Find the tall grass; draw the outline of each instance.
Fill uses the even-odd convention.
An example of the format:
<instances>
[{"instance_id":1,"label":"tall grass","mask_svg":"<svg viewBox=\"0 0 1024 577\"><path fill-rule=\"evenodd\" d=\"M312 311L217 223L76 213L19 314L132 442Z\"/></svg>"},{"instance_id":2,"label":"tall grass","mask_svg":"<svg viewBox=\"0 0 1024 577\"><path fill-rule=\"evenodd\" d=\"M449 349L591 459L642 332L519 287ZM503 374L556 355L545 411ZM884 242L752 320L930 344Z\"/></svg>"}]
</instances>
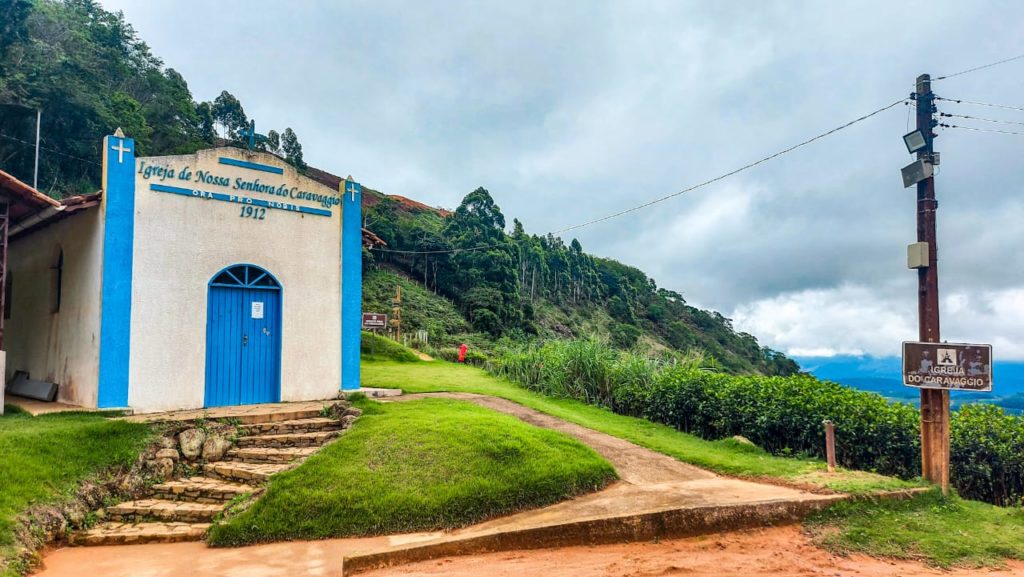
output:
<instances>
[{"instance_id":1,"label":"tall grass","mask_svg":"<svg viewBox=\"0 0 1024 577\"><path fill-rule=\"evenodd\" d=\"M651 386L664 370L698 370L706 367L707 359L702 353L694 352L685 354L667 353L655 358L618 350L596 339L554 340L536 344L514 345L502 350L489 361L487 368L492 373L509 379L531 390L555 397L577 399L591 404L616 409L616 389L623 386Z\"/></svg>"}]
</instances>

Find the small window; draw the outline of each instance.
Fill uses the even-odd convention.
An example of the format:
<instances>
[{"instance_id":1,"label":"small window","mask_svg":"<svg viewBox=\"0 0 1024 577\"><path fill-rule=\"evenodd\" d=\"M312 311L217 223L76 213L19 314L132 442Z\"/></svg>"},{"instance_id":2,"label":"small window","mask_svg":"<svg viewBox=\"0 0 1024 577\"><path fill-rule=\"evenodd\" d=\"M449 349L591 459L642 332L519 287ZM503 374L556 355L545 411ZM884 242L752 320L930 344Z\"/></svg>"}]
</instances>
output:
<instances>
[{"instance_id":1,"label":"small window","mask_svg":"<svg viewBox=\"0 0 1024 577\"><path fill-rule=\"evenodd\" d=\"M51 268L51 300L50 313L58 313L61 307L62 293L64 256L62 250L59 250L53 266Z\"/></svg>"},{"instance_id":2,"label":"small window","mask_svg":"<svg viewBox=\"0 0 1024 577\"><path fill-rule=\"evenodd\" d=\"M11 271L7 271L5 277L3 300L3 318L6 320L11 318L13 290L13 275Z\"/></svg>"}]
</instances>

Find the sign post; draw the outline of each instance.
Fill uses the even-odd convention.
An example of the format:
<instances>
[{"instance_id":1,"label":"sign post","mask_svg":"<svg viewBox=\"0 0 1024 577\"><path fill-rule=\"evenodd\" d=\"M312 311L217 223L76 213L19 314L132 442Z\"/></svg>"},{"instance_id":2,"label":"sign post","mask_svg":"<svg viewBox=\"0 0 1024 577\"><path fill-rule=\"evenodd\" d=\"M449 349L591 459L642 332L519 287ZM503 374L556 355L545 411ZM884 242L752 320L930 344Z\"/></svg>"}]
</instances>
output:
<instances>
[{"instance_id":1,"label":"sign post","mask_svg":"<svg viewBox=\"0 0 1024 577\"><path fill-rule=\"evenodd\" d=\"M362 329L367 330L374 331L386 328L388 318L386 314L370 313L362 313Z\"/></svg>"}]
</instances>

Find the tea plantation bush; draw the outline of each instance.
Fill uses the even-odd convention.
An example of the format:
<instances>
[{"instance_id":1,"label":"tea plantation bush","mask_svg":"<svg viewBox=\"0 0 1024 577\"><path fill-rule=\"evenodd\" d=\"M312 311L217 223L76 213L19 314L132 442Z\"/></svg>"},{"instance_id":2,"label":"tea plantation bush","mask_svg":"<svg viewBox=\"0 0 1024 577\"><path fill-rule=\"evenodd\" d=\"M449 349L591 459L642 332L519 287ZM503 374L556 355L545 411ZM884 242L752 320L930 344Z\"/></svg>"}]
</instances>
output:
<instances>
[{"instance_id":1,"label":"tea plantation bush","mask_svg":"<svg viewBox=\"0 0 1024 577\"><path fill-rule=\"evenodd\" d=\"M641 417L710 439L741 435L770 452L778 454L797 453L823 457L824 447L823 421L828 419L835 423L837 432L837 460L843 467L874 470L880 473L912 478L920 474L918 425L918 411L910 405L888 402L879 395L859 391L806 376L783 377L739 376L688 370L668 370L661 373L652 386L623 386L616 389L614 408L617 412Z\"/></svg>"},{"instance_id":2,"label":"tea plantation bush","mask_svg":"<svg viewBox=\"0 0 1024 577\"><path fill-rule=\"evenodd\" d=\"M491 371L538 392L558 397L567 397L606 407L621 414L645 418L712 440L740 434L774 454L801 454L822 457L824 452L823 420L830 419L836 426L837 460L841 466L909 478L920 475L919 411L910 404L889 402L878 394L861 391L805 375L782 377L725 374L704 370L701 356L671 357L657 360L618 351L592 339L513 348L497 354L487 366ZM953 413L951 423L951 480L962 496L1002 505L1020 505L1024 496L1024 419L1007 415L999 406L969 405Z\"/></svg>"},{"instance_id":3,"label":"tea plantation bush","mask_svg":"<svg viewBox=\"0 0 1024 577\"><path fill-rule=\"evenodd\" d=\"M962 496L991 502L1002 505L1024 505L1024 418L1007 415L1002 408L986 404L969 404L953 413L951 421L951 457L952 481Z\"/></svg>"}]
</instances>

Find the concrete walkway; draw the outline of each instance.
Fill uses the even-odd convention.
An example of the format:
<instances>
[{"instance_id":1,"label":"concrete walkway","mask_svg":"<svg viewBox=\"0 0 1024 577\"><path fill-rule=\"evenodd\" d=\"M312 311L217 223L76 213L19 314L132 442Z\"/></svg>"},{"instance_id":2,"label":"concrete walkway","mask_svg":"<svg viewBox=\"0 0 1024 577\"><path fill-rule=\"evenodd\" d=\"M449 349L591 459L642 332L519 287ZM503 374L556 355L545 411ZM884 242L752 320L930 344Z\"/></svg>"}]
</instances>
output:
<instances>
[{"instance_id":1,"label":"concrete walkway","mask_svg":"<svg viewBox=\"0 0 1024 577\"><path fill-rule=\"evenodd\" d=\"M45 557L46 568L37 575L51 577L79 575L84 566L93 574L115 577L140 576L163 577L192 575L266 577L334 576L439 557L508 550L649 540L760 526L796 522L805 515L845 497L838 495L819 495L788 488L722 477L620 439L557 419L503 399L464 393L440 393L389 398L385 402L404 402L427 397L447 397L471 402L514 416L533 425L563 432L589 445L613 465L621 479L604 490L544 508L499 518L457 531L410 534L366 539L334 539L316 542L279 543L234 549L208 549L197 543L61 549Z\"/></svg>"},{"instance_id":2,"label":"concrete walkway","mask_svg":"<svg viewBox=\"0 0 1024 577\"><path fill-rule=\"evenodd\" d=\"M2 400L7 404L18 407L34 416L64 412L96 411L96 409L88 408L61 402L52 402L44 401L22 397L15 395L8 395Z\"/></svg>"}]
</instances>

